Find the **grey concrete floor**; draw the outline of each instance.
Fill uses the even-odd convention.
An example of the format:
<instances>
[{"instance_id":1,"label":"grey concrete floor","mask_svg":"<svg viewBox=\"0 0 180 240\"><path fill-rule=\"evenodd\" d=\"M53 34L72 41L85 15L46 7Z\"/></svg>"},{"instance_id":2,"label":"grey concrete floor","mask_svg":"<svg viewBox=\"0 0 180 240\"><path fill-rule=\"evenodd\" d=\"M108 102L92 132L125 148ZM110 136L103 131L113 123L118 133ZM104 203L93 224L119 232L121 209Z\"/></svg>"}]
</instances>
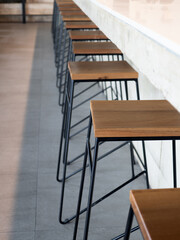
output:
<instances>
[{"instance_id":1,"label":"grey concrete floor","mask_svg":"<svg viewBox=\"0 0 180 240\"><path fill-rule=\"evenodd\" d=\"M0 24L0 31L0 125L0 149L1 153L0 168L0 240L72 240L74 222L64 225L59 225L58 216L61 184L56 182L56 172L59 141L62 117L58 104L58 91L55 86L56 74L54 63L54 55L50 24L44 23L40 24ZM144 175L137 180L95 207L92 211L89 235L89 240L100 240L110 239L124 231L129 205L129 190L133 188L146 188ZM98 198L111 189L119 185L131 175L129 145L125 147L107 157L98 163L94 195L94 199ZM75 212L78 190L80 179L80 173L67 181L65 196L64 219ZM86 131L71 139L69 157L70 159L83 151ZM74 123L85 112L89 113L89 103L72 113ZM89 182L89 171L87 171L83 201L83 206L86 206ZM82 240L85 215L80 218L78 238ZM68 167L69 173L82 165L82 159ZM100 154L113 147L113 144L105 143L100 147ZM139 231L131 235L131 239L142 239ZM95 88L91 90L91 94L100 89ZM136 172L140 171L136 163ZM99 96L102 100L105 96Z\"/></svg>"}]
</instances>

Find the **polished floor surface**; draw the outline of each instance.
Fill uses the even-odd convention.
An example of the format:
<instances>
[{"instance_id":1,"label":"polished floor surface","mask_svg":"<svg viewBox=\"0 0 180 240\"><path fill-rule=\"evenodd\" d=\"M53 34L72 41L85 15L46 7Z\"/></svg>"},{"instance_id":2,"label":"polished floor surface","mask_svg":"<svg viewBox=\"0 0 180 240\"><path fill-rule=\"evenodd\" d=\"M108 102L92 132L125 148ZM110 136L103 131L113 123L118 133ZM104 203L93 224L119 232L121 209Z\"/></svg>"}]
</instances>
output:
<instances>
[{"instance_id":1,"label":"polished floor surface","mask_svg":"<svg viewBox=\"0 0 180 240\"><path fill-rule=\"evenodd\" d=\"M55 175L57 162L59 138L62 117L58 103L58 93L55 83L55 72L53 47L50 24L43 23L41 24L1 24L0 27L0 240L71 240L73 230L74 222L64 225L60 225L58 221L58 213L61 184L56 182ZM142 176L135 183L130 185L93 209L89 235L90 240L110 239L123 231L127 216L129 205L128 197L130 188L145 188L145 180ZM122 179L126 179L130 174L130 168L129 147L127 146L117 152L111 155L99 162L96 182L94 199L100 196L120 183ZM66 202L64 216L69 216L75 210L80 174L67 181ZM73 138L71 142L70 155L73 156L84 150L84 142L80 139L86 135L83 132L77 139ZM82 239L82 236L85 216L81 217L78 235L78 239ZM84 206L86 203L86 198L89 180L88 170L87 172L86 185L84 200ZM81 165L81 161L69 167L69 172ZM131 239L140 239L140 233L138 232L132 235ZM89 111L89 103L83 108ZM75 113L74 116L75 121L79 113ZM105 149L111 146L108 145ZM137 163L136 166L138 172Z\"/></svg>"}]
</instances>

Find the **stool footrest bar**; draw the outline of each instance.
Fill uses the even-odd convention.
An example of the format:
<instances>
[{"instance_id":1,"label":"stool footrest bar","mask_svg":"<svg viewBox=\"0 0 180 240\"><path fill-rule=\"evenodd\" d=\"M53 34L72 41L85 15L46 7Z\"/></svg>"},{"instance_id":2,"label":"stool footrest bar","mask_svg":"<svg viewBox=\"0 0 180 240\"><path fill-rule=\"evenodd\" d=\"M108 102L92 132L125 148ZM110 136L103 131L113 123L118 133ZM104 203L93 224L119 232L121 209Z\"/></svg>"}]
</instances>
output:
<instances>
[{"instance_id":1,"label":"stool footrest bar","mask_svg":"<svg viewBox=\"0 0 180 240\"><path fill-rule=\"evenodd\" d=\"M123 238L125 235L125 233L123 233L121 234L116 237L110 240L117 240ZM134 232L139 229L139 226L135 226L137 227L132 228L130 232L132 232L130 233Z\"/></svg>"},{"instance_id":2,"label":"stool footrest bar","mask_svg":"<svg viewBox=\"0 0 180 240\"><path fill-rule=\"evenodd\" d=\"M132 178L131 178L127 181L122 184L113 190L106 194L105 195L94 202L92 203L91 207L93 207L97 205L99 203L104 200L108 197L110 196L119 190L124 187L128 184L130 183L145 173L147 172L145 170L141 172ZM67 221L63 223L65 224L71 221L76 218L76 215L75 215L71 217L65 220ZM85 208L80 211L80 215L85 212L87 211L87 207Z\"/></svg>"}]
</instances>

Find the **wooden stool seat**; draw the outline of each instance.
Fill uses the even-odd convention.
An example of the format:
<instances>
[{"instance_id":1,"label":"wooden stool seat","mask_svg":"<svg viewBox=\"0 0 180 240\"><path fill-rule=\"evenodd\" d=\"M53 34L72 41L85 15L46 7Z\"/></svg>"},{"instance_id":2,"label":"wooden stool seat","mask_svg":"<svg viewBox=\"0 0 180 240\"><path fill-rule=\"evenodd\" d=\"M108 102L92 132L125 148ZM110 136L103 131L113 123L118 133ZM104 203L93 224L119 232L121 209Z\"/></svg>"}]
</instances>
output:
<instances>
[{"instance_id":1,"label":"wooden stool seat","mask_svg":"<svg viewBox=\"0 0 180 240\"><path fill-rule=\"evenodd\" d=\"M93 22L89 21L90 22L67 22L65 23L65 27L67 30L70 29L98 29L98 28Z\"/></svg>"},{"instance_id":2,"label":"wooden stool seat","mask_svg":"<svg viewBox=\"0 0 180 240\"><path fill-rule=\"evenodd\" d=\"M69 35L72 40L108 40L108 38L100 31L99 30L95 31L82 31L74 30L76 31L72 30L74 31L69 31Z\"/></svg>"},{"instance_id":3,"label":"wooden stool seat","mask_svg":"<svg viewBox=\"0 0 180 240\"><path fill-rule=\"evenodd\" d=\"M180 136L180 115L176 109L166 100L142 100L140 101L91 101L91 110L93 122L95 137L158 137L163 137Z\"/></svg>"},{"instance_id":4,"label":"wooden stool seat","mask_svg":"<svg viewBox=\"0 0 180 240\"><path fill-rule=\"evenodd\" d=\"M180 189L156 189L154 190L132 190L130 193L130 202L134 213L136 217L145 240L171 240L169 239L176 240L180 240Z\"/></svg>"},{"instance_id":5,"label":"wooden stool seat","mask_svg":"<svg viewBox=\"0 0 180 240\"><path fill-rule=\"evenodd\" d=\"M79 10L67 11L60 10L61 17L62 16L75 16L79 15L86 16L86 15L83 11Z\"/></svg>"},{"instance_id":6,"label":"wooden stool seat","mask_svg":"<svg viewBox=\"0 0 180 240\"><path fill-rule=\"evenodd\" d=\"M92 21L85 15L86 16L82 15L76 15L72 16L70 15L68 16L62 16L62 18L64 22L73 21Z\"/></svg>"},{"instance_id":7,"label":"wooden stool seat","mask_svg":"<svg viewBox=\"0 0 180 240\"><path fill-rule=\"evenodd\" d=\"M56 5L58 5L58 8L63 7L77 7L77 5L72 2L60 2Z\"/></svg>"},{"instance_id":8,"label":"wooden stool seat","mask_svg":"<svg viewBox=\"0 0 180 240\"><path fill-rule=\"evenodd\" d=\"M74 42L72 43L73 49L74 54L81 54L83 55L88 54L93 55L102 54L106 55L113 54L118 54L122 55L122 53L116 46L116 45L111 42Z\"/></svg>"},{"instance_id":9,"label":"wooden stool seat","mask_svg":"<svg viewBox=\"0 0 180 240\"><path fill-rule=\"evenodd\" d=\"M63 2L59 1L61 2L57 2L58 7L64 6L63 7L67 6L71 7L78 6L72 1L61 1Z\"/></svg>"},{"instance_id":10,"label":"wooden stool seat","mask_svg":"<svg viewBox=\"0 0 180 240\"><path fill-rule=\"evenodd\" d=\"M68 65L69 70L71 77L72 80L102 80L104 81L110 79L137 79L138 77L138 73L125 61L113 61L115 62L109 61L106 61L102 62L69 62Z\"/></svg>"},{"instance_id":11,"label":"wooden stool seat","mask_svg":"<svg viewBox=\"0 0 180 240\"><path fill-rule=\"evenodd\" d=\"M81 10L78 6L74 5L74 6L65 5L61 5L60 7L59 5L59 10L62 11L76 11Z\"/></svg>"},{"instance_id":12,"label":"wooden stool seat","mask_svg":"<svg viewBox=\"0 0 180 240\"><path fill-rule=\"evenodd\" d=\"M70 0L56 0L56 2L57 4L62 3L70 3L75 4L74 1Z\"/></svg>"}]
</instances>

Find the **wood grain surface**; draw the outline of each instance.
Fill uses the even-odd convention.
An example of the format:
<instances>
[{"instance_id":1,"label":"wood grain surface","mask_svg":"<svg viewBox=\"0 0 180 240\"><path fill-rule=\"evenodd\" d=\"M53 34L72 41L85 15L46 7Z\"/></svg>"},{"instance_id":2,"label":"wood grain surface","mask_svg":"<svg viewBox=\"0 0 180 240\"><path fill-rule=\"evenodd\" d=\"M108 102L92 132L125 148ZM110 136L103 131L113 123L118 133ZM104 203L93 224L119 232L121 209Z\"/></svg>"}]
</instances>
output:
<instances>
[{"instance_id":1,"label":"wood grain surface","mask_svg":"<svg viewBox=\"0 0 180 240\"><path fill-rule=\"evenodd\" d=\"M90 105L93 119L94 132L96 137L155 137L180 136L180 114L168 101L164 100L142 100L140 101L91 101Z\"/></svg>"},{"instance_id":2,"label":"wood grain surface","mask_svg":"<svg viewBox=\"0 0 180 240\"><path fill-rule=\"evenodd\" d=\"M68 66L72 80L89 80L94 79L101 80L122 79L131 79L138 78L138 73L125 61L105 61L103 62L70 62L69 61Z\"/></svg>"},{"instance_id":3,"label":"wood grain surface","mask_svg":"<svg viewBox=\"0 0 180 240\"><path fill-rule=\"evenodd\" d=\"M132 207L141 229L141 231L145 240L180 240L180 189L157 189L155 190L132 190L130 193L130 200Z\"/></svg>"}]
</instances>

